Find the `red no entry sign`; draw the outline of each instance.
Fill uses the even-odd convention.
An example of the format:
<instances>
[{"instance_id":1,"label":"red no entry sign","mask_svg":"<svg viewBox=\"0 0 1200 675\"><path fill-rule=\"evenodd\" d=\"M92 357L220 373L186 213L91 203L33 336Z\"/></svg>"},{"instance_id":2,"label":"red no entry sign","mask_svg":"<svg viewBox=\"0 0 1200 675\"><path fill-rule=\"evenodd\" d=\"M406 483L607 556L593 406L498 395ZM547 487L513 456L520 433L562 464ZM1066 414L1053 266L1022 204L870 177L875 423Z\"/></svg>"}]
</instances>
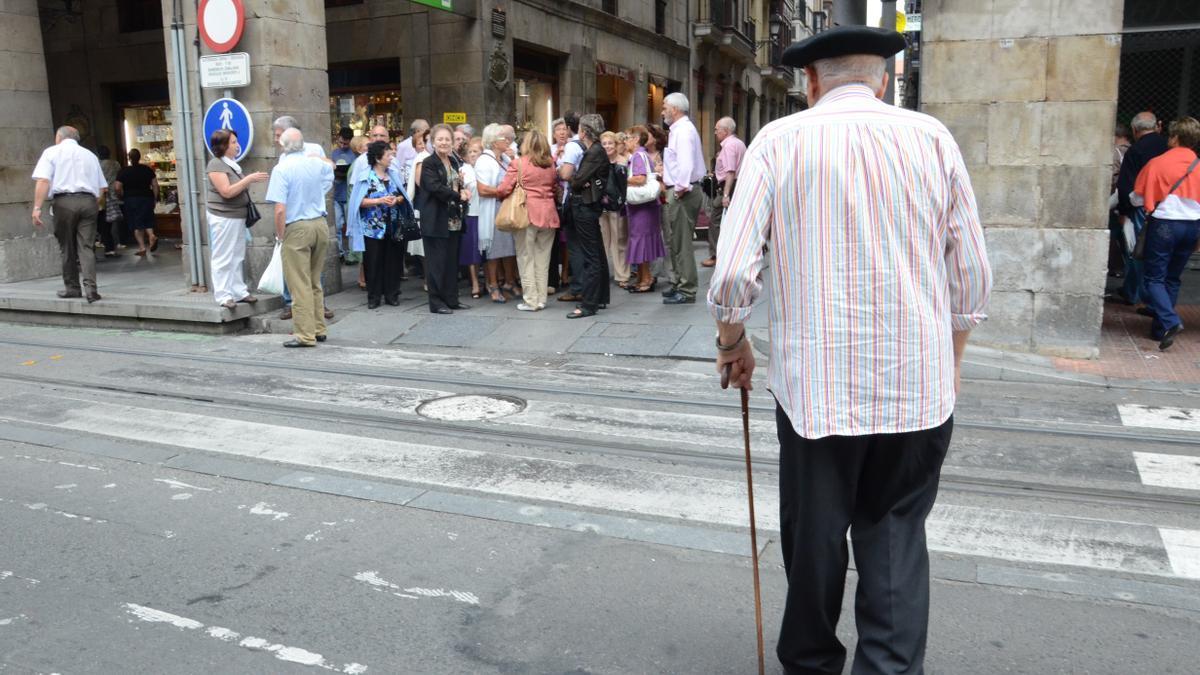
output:
<instances>
[{"instance_id":1,"label":"red no entry sign","mask_svg":"<svg viewBox=\"0 0 1200 675\"><path fill-rule=\"evenodd\" d=\"M200 35L209 48L218 53L223 53L231 51L240 39L244 26L245 13L242 0L201 0L198 11L198 20Z\"/></svg>"}]
</instances>

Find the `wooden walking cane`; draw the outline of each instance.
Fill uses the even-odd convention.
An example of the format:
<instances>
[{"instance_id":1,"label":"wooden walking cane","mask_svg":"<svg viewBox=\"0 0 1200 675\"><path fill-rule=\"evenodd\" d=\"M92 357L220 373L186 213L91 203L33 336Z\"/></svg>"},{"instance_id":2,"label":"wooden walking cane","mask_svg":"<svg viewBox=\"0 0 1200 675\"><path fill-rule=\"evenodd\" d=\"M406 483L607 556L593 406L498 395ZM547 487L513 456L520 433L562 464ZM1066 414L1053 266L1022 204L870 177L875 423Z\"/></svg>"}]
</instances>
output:
<instances>
[{"instance_id":1,"label":"wooden walking cane","mask_svg":"<svg viewBox=\"0 0 1200 675\"><path fill-rule=\"evenodd\" d=\"M765 665L761 596L759 570L759 556L757 542L752 477L752 463L750 450L749 395L747 388L741 388L740 392L744 447L745 452L750 531L752 547L752 554L758 665L758 675L764 675ZM726 366L722 374L722 388L727 388L731 372L731 364Z\"/></svg>"}]
</instances>

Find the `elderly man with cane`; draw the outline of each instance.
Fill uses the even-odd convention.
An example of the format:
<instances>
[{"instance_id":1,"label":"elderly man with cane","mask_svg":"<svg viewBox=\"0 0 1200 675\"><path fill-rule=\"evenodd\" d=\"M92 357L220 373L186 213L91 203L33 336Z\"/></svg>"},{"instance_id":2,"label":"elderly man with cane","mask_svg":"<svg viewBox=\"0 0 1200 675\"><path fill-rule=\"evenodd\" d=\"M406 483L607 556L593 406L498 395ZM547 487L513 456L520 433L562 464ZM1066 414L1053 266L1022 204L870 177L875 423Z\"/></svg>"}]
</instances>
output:
<instances>
[{"instance_id":1,"label":"elderly man with cane","mask_svg":"<svg viewBox=\"0 0 1200 675\"><path fill-rule=\"evenodd\" d=\"M848 563L847 530L852 540L857 572L855 673L923 673L929 606L929 563L924 524L935 500L941 466L950 442L960 366L970 330L983 319L992 279L973 191L958 145L944 126L926 115L896 108L880 101L886 89L885 58L905 48L904 37L892 31L857 26L835 28L789 47L782 64L805 69L813 108L766 125L754 139L739 173L738 188L725 219L708 301L718 321L717 366L732 386L749 390L756 362L743 326L762 288L763 244L771 241L771 349L768 387L775 397L780 454L781 548L789 584L776 653L787 673L841 673L848 653L836 634Z\"/></svg>"}]
</instances>

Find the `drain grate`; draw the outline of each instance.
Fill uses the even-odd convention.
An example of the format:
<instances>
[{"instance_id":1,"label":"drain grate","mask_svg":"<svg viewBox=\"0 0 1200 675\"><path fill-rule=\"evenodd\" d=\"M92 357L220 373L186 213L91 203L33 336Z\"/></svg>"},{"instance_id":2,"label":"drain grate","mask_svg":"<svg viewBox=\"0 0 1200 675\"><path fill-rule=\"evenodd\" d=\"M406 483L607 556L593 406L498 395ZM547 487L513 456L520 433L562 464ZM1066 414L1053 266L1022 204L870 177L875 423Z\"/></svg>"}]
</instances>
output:
<instances>
[{"instance_id":1,"label":"drain grate","mask_svg":"<svg viewBox=\"0 0 1200 675\"><path fill-rule=\"evenodd\" d=\"M427 418L443 421L480 421L504 417L522 412L526 407L526 401L515 397L500 395L455 395L424 402L416 409L417 414Z\"/></svg>"}]
</instances>

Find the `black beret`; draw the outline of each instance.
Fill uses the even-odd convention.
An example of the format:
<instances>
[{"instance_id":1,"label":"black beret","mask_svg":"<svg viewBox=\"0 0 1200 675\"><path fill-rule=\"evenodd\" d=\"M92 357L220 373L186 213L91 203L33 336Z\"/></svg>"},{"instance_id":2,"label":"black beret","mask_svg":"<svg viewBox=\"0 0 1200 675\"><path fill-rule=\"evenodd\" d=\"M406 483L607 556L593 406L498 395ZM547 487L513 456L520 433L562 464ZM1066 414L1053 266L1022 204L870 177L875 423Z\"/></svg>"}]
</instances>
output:
<instances>
[{"instance_id":1,"label":"black beret","mask_svg":"<svg viewBox=\"0 0 1200 675\"><path fill-rule=\"evenodd\" d=\"M819 60L858 54L875 55L888 58L903 50L907 46L903 34L890 30L856 25L854 26L840 26L817 34L793 44L786 49L782 57L782 65L796 68L807 66Z\"/></svg>"}]
</instances>

